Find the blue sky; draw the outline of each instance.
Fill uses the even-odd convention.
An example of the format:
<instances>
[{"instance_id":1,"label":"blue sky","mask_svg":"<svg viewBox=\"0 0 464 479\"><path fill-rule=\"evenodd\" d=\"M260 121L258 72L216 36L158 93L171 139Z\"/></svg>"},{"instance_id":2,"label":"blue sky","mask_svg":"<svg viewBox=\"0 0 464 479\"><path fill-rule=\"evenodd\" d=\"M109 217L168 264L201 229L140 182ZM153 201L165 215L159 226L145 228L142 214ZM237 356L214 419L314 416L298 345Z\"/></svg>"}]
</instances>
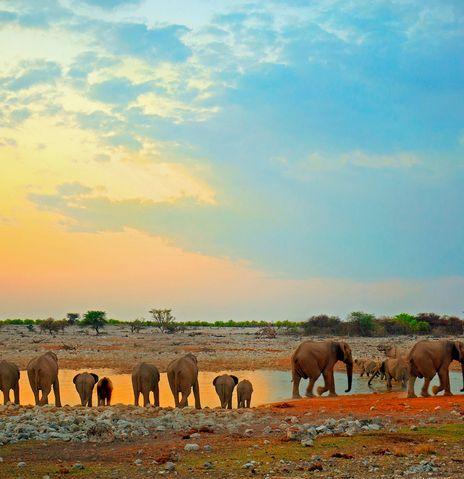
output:
<instances>
[{"instance_id":1,"label":"blue sky","mask_svg":"<svg viewBox=\"0 0 464 479\"><path fill-rule=\"evenodd\" d=\"M117 156L127 162L164 162L188 172L212 193L208 202L188 190L155 200L134 194L114 197L103 175L95 185L78 178L57 178L46 188L29 188L25 198L37 211L60 215L62 227L71 232L119 232L129 228L162 238L186 251L245 263L270 277L297 280L319 278L368 282L395 280L430 281L464 277L464 55L464 4L460 1L282 1L255 2L241 1L110 1L0 1L0 42L24 41L2 60L0 74L0 99L9 106L3 113L11 131L3 133L12 138L22 123L44 116L56 125L92 133L98 151L84 164L99 163L110 175ZM457 296L451 310L459 308ZM37 46L26 42L37 37Z\"/></svg>"}]
</instances>

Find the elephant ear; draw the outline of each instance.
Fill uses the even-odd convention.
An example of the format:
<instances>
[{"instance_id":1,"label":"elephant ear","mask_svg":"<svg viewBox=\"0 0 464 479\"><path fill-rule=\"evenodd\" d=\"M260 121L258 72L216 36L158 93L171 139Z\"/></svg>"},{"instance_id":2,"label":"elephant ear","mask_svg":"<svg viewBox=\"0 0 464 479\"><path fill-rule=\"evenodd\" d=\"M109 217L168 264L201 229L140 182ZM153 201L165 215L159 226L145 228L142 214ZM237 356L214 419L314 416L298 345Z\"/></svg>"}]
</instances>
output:
<instances>
[{"instance_id":1,"label":"elephant ear","mask_svg":"<svg viewBox=\"0 0 464 479\"><path fill-rule=\"evenodd\" d=\"M98 375L97 375L93 373L91 373L91 377L92 375L95 381L95 385L99 380L99 379Z\"/></svg>"},{"instance_id":2,"label":"elephant ear","mask_svg":"<svg viewBox=\"0 0 464 479\"><path fill-rule=\"evenodd\" d=\"M220 376L216 376L213 381L213 385L217 384L216 383L216 382Z\"/></svg>"},{"instance_id":3,"label":"elephant ear","mask_svg":"<svg viewBox=\"0 0 464 479\"><path fill-rule=\"evenodd\" d=\"M237 385L239 381L237 377L233 375L229 376L234 380L235 385Z\"/></svg>"},{"instance_id":4,"label":"elephant ear","mask_svg":"<svg viewBox=\"0 0 464 479\"><path fill-rule=\"evenodd\" d=\"M454 346L457 352L458 358L458 359L460 362L464 362L464 343L460 341L455 341L454 344Z\"/></svg>"},{"instance_id":5,"label":"elephant ear","mask_svg":"<svg viewBox=\"0 0 464 479\"><path fill-rule=\"evenodd\" d=\"M339 355L337 355L339 359L345 362L351 354L351 349L349 345L345 342L339 342L338 345L339 351Z\"/></svg>"},{"instance_id":6,"label":"elephant ear","mask_svg":"<svg viewBox=\"0 0 464 479\"><path fill-rule=\"evenodd\" d=\"M79 375L80 377L80 373L76 375L75 375L73 379L73 383L75 384L78 377Z\"/></svg>"}]
</instances>

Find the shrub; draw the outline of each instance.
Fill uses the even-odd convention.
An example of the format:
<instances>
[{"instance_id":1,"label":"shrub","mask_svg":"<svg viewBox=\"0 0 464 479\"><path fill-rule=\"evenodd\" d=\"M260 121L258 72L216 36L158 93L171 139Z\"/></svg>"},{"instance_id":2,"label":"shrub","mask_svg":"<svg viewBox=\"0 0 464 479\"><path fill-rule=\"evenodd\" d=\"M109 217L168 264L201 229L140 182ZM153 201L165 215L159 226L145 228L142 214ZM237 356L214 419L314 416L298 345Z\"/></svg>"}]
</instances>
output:
<instances>
[{"instance_id":1,"label":"shrub","mask_svg":"<svg viewBox=\"0 0 464 479\"><path fill-rule=\"evenodd\" d=\"M92 310L86 312L83 319L80 323L81 325L90 327L96 330L96 334L99 335L100 333L100 329L104 328L107 323L106 317L106 313L103 311Z\"/></svg>"}]
</instances>

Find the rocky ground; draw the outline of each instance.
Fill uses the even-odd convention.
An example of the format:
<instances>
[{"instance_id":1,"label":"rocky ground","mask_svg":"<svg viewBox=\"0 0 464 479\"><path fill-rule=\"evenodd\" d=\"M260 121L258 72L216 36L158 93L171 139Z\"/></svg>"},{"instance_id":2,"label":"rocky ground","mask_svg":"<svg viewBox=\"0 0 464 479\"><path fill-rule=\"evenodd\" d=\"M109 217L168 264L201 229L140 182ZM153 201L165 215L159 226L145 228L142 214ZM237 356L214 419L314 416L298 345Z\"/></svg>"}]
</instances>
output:
<instances>
[{"instance_id":1,"label":"rocky ground","mask_svg":"<svg viewBox=\"0 0 464 479\"><path fill-rule=\"evenodd\" d=\"M0 406L0 478L53 478L64 477L139 478L163 476L186 478L240 478L244 477L283 478L331 477L356 478L449 477L461 472L464 459L464 397L403 399L400 393L338 398L319 398L298 400L248 410L192 409L139 408L131 406L89 409L78 407L71 408Z\"/></svg>"}]
</instances>

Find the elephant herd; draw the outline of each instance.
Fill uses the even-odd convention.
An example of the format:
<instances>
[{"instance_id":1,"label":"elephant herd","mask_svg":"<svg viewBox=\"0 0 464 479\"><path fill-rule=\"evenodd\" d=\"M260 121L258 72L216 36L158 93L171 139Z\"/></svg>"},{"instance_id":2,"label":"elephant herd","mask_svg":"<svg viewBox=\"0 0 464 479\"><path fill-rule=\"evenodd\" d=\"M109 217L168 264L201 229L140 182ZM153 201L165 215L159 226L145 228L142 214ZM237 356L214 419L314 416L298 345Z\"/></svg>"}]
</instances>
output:
<instances>
[{"instance_id":1,"label":"elephant herd","mask_svg":"<svg viewBox=\"0 0 464 479\"><path fill-rule=\"evenodd\" d=\"M188 405L188 397L193 389L195 408L201 409L197 359L193 354L189 353L184 356L174 360L167 366L167 377L176 407L184 407ZM36 405L48 405L48 397L53 387L56 406L61 407L61 403L58 373L58 359L55 353L48 352L28 362L27 372L30 385L33 392ZM137 407L142 394L144 407L150 405L150 392L154 397L154 405L160 407L159 390L160 373L155 366L143 362L134 367L131 375L134 397L134 403ZM92 398L95 385L97 390L98 406L107 406L111 405L113 386L111 379L107 377L100 378L94 373L85 372L74 375L73 382L80 398L82 406L92 406ZM237 404L239 408L250 407L253 388L251 382L245 379L239 382L238 377L226 374L214 378L213 383L219 398L222 408L232 408L233 391L237 386ZM0 364L0 388L4 396L4 404L10 403L10 389L14 394L14 403L19 405L19 383L20 373L19 369L15 364L2 360Z\"/></svg>"},{"instance_id":2,"label":"elephant herd","mask_svg":"<svg viewBox=\"0 0 464 479\"><path fill-rule=\"evenodd\" d=\"M432 388L433 395L443 391L446 396L452 395L450 388L449 369L450 363L455 360L461 363L463 381L464 385L464 343L460 341L444 340L423 340L418 342L407 352L395 346L378 347L385 353L385 358L380 360L364 359L353 360L350 346L344 341L304 341L297 348L291 358L293 388L292 392L293 398L300 398L299 387L301 379L310 379L305 395L312 398L315 381L322 375L324 380L324 386L318 386L317 393L321 395L328 391L329 396L336 396L334 376L334 366L339 361L345 362L347 377L347 388L344 392L350 392L352 385L353 363L361 369L361 377L365 372L369 379L369 386L376 377L386 378L388 390L392 387L392 380L399 382L404 388L408 385L408 397L415 397L414 386L417 377L425 379L420 395L427 398L430 382L437 373L439 378L439 385ZM201 409L197 359L193 354L189 353L167 364L167 377L176 408L188 406L188 398L193 390L195 408ZM53 387L56 407L61 405L58 371L58 357L52 352L48 352L28 362L27 372L30 385L33 392L36 406L48 404L48 397ZM150 404L149 395L153 393L155 406L159 406L159 389L160 373L155 366L143 362L134 367L132 373L132 382L134 397L134 403L137 407L142 394L144 407ZM246 380L239 381L235 375L222 374L212 381L222 408L232 408L233 391L237 388L237 406L250 408L253 387L250 381ZM73 382L80 398L82 406L92 406L92 396L95 385L97 390L98 406L110 405L113 388L111 379L107 377L99 378L96 374L86 372L75 375ZM0 364L0 388L4 396L4 405L10 401L10 391L13 390L15 404L19 404L19 385L20 371L15 364L2 360Z\"/></svg>"},{"instance_id":3,"label":"elephant herd","mask_svg":"<svg viewBox=\"0 0 464 479\"><path fill-rule=\"evenodd\" d=\"M383 351L386 357L382 360L362 359L353 360L350 346L346 342L328 341L321 342L307 341L300 344L291 358L292 366L293 398L300 398L299 385L302 378L310 380L306 390L306 397L312 397L314 384L322 373L324 380L324 386L320 386L317 391L319 396L328 390L330 396L336 396L333 370L336 361L343 361L346 365L348 387L345 392L350 392L352 383L353 363L361 368L361 377L365 372L370 378L368 384L376 377L385 378L387 382L387 388L391 389L393 379L408 389L408 398L415 398L414 386L417 378L424 378L424 382L420 396L429 397L429 385L434 376L438 373L439 381L439 386L433 386L432 391L435 395L444 390L445 397L452 395L450 388L449 367L453 360L459 361L461 365L462 377L464 386L464 343L460 341L444 340L421 340L414 345L410 351L405 351L395 346L380 346L379 350Z\"/></svg>"}]
</instances>

